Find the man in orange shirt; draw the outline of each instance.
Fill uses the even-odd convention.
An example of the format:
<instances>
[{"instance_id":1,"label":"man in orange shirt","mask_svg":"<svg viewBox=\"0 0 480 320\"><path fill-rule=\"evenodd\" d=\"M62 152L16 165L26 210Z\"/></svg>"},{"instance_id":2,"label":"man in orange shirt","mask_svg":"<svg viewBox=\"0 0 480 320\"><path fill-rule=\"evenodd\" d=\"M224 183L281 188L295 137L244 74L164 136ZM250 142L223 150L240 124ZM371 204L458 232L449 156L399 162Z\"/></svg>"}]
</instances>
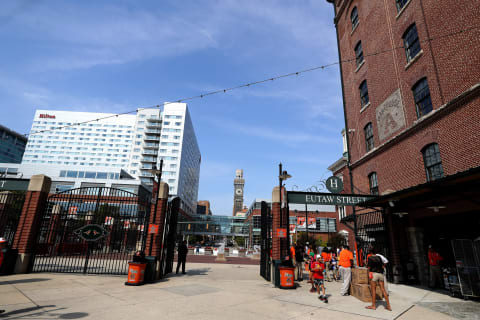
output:
<instances>
[{"instance_id":1,"label":"man in orange shirt","mask_svg":"<svg viewBox=\"0 0 480 320\"><path fill-rule=\"evenodd\" d=\"M296 267L296 266L295 249L295 243L293 243L290 248L290 259L292 263L293 267L297 268ZM296 274L294 274L295 281L296 280L298 280L298 278Z\"/></svg>"},{"instance_id":2,"label":"man in orange shirt","mask_svg":"<svg viewBox=\"0 0 480 320\"><path fill-rule=\"evenodd\" d=\"M432 246L433 245L429 245L428 254L429 267L430 275L430 287L433 288L437 287L443 288L443 282L442 271L440 265L440 263L443 259L443 257L437 252L435 250Z\"/></svg>"},{"instance_id":3,"label":"man in orange shirt","mask_svg":"<svg viewBox=\"0 0 480 320\"><path fill-rule=\"evenodd\" d=\"M349 295L349 287L351 279L351 269L353 266L353 253L350 251L348 246L343 246L343 250L341 251L339 256L338 263L340 267L340 272L343 282L341 290L341 295L344 296Z\"/></svg>"}]
</instances>

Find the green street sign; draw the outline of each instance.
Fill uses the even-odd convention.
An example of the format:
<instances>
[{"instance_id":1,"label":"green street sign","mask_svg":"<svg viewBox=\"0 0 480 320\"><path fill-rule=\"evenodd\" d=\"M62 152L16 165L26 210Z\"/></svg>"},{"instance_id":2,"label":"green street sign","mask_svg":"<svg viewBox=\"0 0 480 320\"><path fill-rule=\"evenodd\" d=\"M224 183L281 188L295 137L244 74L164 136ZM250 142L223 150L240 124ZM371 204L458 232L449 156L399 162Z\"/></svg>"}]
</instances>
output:
<instances>
[{"instance_id":1,"label":"green street sign","mask_svg":"<svg viewBox=\"0 0 480 320\"><path fill-rule=\"evenodd\" d=\"M287 195L289 203L302 204L330 205L347 206L355 206L361 203L375 198L375 196L356 195L348 194L322 193L300 192L288 191Z\"/></svg>"},{"instance_id":2,"label":"green street sign","mask_svg":"<svg viewBox=\"0 0 480 320\"><path fill-rule=\"evenodd\" d=\"M88 224L90 225L85 225L75 230L74 233L84 240L87 241L97 241L107 235L109 233L99 225L93 224Z\"/></svg>"},{"instance_id":3,"label":"green street sign","mask_svg":"<svg viewBox=\"0 0 480 320\"><path fill-rule=\"evenodd\" d=\"M326 181L326 187L328 190L329 191L333 193L338 193L342 191L343 189L343 182L340 178L335 176L330 176Z\"/></svg>"},{"instance_id":4,"label":"green street sign","mask_svg":"<svg viewBox=\"0 0 480 320\"><path fill-rule=\"evenodd\" d=\"M0 182L0 191L24 191L28 190L29 180L25 179L26 180L14 179L1 179Z\"/></svg>"}]
</instances>

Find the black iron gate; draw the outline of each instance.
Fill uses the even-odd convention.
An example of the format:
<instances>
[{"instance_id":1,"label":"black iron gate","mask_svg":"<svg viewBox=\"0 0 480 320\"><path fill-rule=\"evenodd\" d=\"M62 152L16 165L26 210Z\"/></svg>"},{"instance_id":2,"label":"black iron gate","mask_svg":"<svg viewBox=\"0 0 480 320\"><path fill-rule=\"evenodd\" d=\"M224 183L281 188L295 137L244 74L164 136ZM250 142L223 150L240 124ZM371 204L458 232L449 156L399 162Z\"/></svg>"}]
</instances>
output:
<instances>
[{"instance_id":1,"label":"black iron gate","mask_svg":"<svg viewBox=\"0 0 480 320\"><path fill-rule=\"evenodd\" d=\"M25 191L5 191L0 193L0 236L6 239L9 248L12 246L15 235L18 225L24 202L25 202Z\"/></svg>"},{"instance_id":2,"label":"black iron gate","mask_svg":"<svg viewBox=\"0 0 480 320\"><path fill-rule=\"evenodd\" d=\"M172 200L168 202L167 212L166 213L163 234L163 238L162 242L163 246L160 256L160 278L162 278L167 274L172 272L173 268L173 264L175 248L178 216L180 205L180 198L177 197Z\"/></svg>"},{"instance_id":3,"label":"black iron gate","mask_svg":"<svg viewBox=\"0 0 480 320\"><path fill-rule=\"evenodd\" d=\"M265 280L270 281L271 279L271 263L270 259L271 245L272 220L271 215L271 210L265 201L261 201L261 246L260 269L260 274Z\"/></svg>"},{"instance_id":4,"label":"black iron gate","mask_svg":"<svg viewBox=\"0 0 480 320\"><path fill-rule=\"evenodd\" d=\"M103 274L128 274L128 262L136 250L145 250L146 234L150 205L148 198L140 198L135 194L120 189L100 187L87 187L67 191L49 196L45 211L41 222L32 271L37 272L53 272Z\"/></svg>"},{"instance_id":5,"label":"black iron gate","mask_svg":"<svg viewBox=\"0 0 480 320\"><path fill-rule=\"evenodd\" d=\"M362 209L356 213L357 224L356 235L356 251L359 256L359 260L362 265L366 264L367 260L366 260L368 253L370 247L374 247L377 253L380 253L389 259L389 246L386 227L384 219L384 214L382 210ZM388 267L386 276L390 278L391 273ZM387 267L392 264L391 263L387 265Z\"/></svg>"}]
</instances>

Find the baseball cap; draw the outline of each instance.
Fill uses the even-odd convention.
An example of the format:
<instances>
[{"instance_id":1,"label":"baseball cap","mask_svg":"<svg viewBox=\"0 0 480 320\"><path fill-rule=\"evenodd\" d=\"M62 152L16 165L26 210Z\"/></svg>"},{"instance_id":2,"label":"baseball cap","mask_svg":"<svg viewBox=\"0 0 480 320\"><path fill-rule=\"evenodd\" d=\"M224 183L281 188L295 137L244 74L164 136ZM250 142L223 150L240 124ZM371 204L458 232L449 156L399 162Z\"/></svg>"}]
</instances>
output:
<instances>
[{"instance_id":1,"label":"baseball cap","mask_svg":"<svg viewBox=\"0 0 480 320\"><path fill-rule=\"evenodd\" d=\"M7 242L5 238L1 237L0 238L0 243L4 243Z\"/></svg>"}]
</instances>

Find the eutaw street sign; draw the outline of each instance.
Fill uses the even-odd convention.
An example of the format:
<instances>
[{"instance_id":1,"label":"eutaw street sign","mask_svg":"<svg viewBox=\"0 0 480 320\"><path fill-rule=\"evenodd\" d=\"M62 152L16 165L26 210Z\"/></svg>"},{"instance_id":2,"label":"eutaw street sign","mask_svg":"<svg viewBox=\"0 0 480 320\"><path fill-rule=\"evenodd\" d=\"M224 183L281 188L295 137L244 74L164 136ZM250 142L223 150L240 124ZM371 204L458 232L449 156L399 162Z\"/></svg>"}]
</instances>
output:
<instances>
[{"instance_id":1,"label":"eutaw street sign","mask_svg":"<svg viewBox=\"0 0 480 320\"><path fill-rule=\"evenodd\" d=\"M289 203L302 204L332 205L345 206L355 206L360 203L373 199L376 196L372 196L349 194L321 193L303 192L289 191L287 193Z\"/></svg>"}]
</instances>

